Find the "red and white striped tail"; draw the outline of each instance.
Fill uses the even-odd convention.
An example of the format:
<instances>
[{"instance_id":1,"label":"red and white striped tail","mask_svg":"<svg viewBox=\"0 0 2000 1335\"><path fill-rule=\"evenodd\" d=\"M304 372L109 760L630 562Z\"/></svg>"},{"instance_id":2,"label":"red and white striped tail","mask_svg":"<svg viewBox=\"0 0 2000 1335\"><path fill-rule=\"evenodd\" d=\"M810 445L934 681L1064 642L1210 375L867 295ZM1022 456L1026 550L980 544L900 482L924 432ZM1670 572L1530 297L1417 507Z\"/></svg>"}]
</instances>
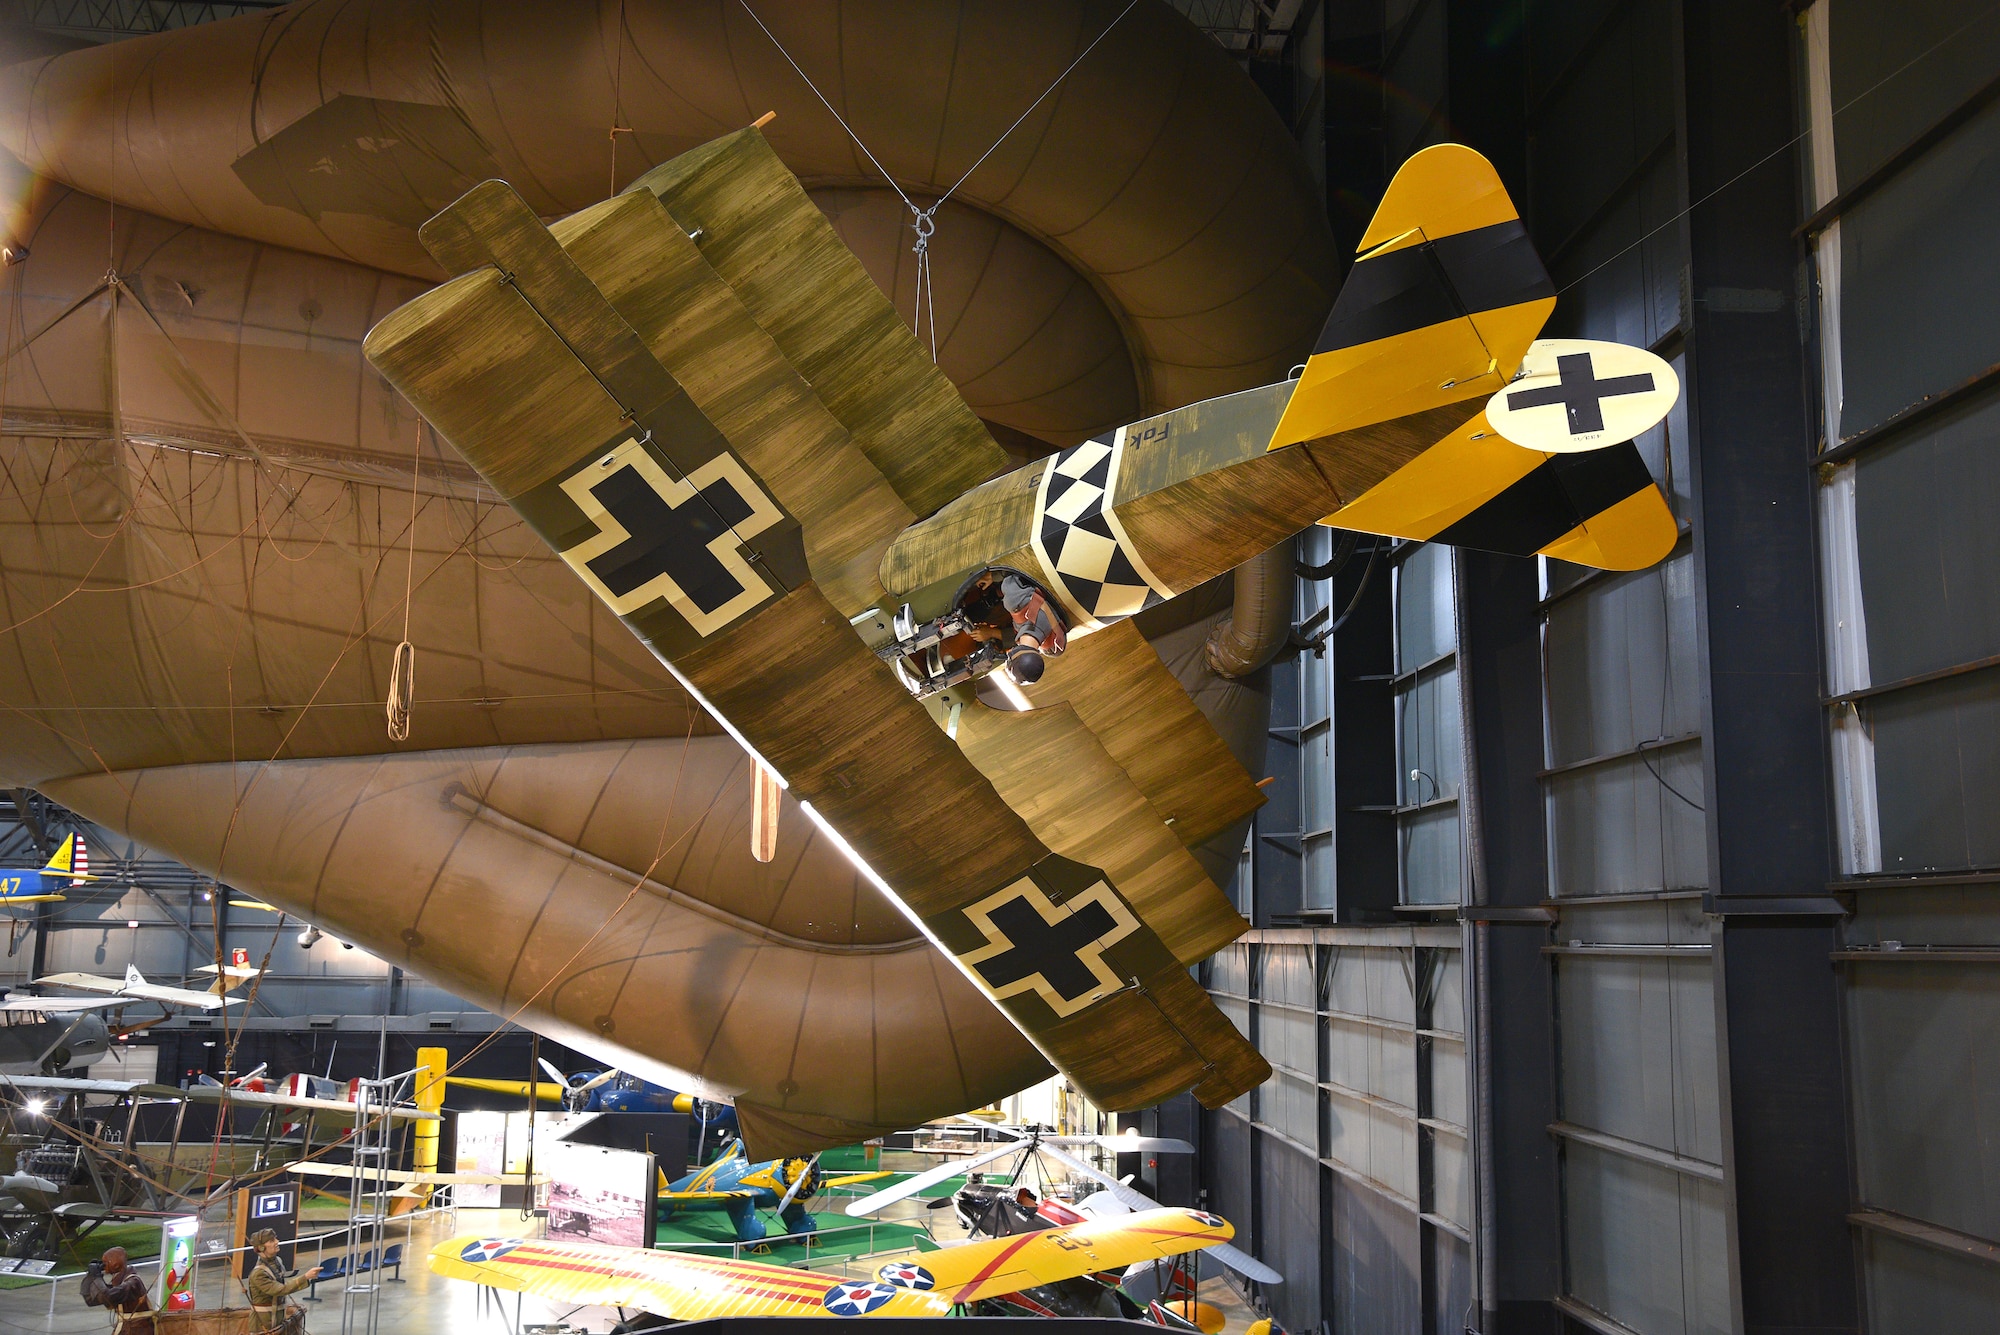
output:
<instances>
[{"instance_id":1,"label":"red and white striped tail","mask_svg":"<svg viewBox=\"0 0 2000 1335\"><path fill-rule=\"evenodd\" d=\"M78 886L86 883L88 879L88 859L86 843L79 834L75 840L71 870L72 874L71 885Z\"/></svg>"}]
</instances>

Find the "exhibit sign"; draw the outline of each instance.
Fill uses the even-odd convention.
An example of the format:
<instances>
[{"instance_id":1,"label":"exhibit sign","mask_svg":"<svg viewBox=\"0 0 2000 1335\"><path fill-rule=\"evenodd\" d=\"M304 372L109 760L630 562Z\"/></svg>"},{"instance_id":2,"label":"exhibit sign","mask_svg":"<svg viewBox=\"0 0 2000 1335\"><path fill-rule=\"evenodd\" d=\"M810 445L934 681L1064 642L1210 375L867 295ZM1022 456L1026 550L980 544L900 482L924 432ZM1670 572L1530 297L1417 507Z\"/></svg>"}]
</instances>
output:
<instances>
[{"instance_id":1,"label":"exhibit sign","mask_svg":"<svg viewBox=\"0 0 2000 1335\"><path fill-rule=\"evenodd\" d=\"M247 1241L249 1236L263 1229L270 1229L279 1239L282 1263L288 1270L295 1262L294 1252L300 1197L300 1186L290 1183L271 1183L236 1191L235 1199L231 1270L236 1279L244 1279L255 1262Z\"/></svg>"},{"instance_id":2,"label":"exhibit sign","mask_svg":"<svg viewBox=\"0 0 2000 1335\"><path fill-rule=\"evenodd\" d=\"M552 1141L538 1147L537 1170L549 1173L546 1236L634 1247L651 1247L657 1188L657 1169L653 1154Z\"/></svg>"},{"instance_id":3,"label":"exhibit sign","mask_svg":"<svg viewBox=\"0 0 2000 1335\"><path fill-rule=\"evenodd\" d=\"M167 1312L192 1311L196 1304L195 1284L194 1245L200 1230L200 1219L195 1216L171 1216L162 1221L158 1302L159 1309Z\"/></svg>"}]
</instances>

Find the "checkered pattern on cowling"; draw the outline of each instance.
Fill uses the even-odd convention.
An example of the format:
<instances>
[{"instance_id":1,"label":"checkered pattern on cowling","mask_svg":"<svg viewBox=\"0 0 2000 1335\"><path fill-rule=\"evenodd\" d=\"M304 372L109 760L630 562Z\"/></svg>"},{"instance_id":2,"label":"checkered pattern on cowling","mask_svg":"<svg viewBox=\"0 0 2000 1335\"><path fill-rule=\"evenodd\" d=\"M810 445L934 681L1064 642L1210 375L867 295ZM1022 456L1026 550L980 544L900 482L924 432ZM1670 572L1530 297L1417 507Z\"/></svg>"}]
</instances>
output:
<instances>
[{"instance_id":1,"label":"checkered pattern on cowling","mask_svg":"<svg viewBox=\"0 0 2000 1335\"><path fill-rule=\"evenodd\" d=\"M1055 456L1049 467L1038 524L1040 541L1055 575L1072 601L1096 622L1110 622L1128 617L1163 600L1150 586L1116 533L1104 508L1112 485L1113 446L1109 437L1086 441Z\"/></svg>"}]
</instances>

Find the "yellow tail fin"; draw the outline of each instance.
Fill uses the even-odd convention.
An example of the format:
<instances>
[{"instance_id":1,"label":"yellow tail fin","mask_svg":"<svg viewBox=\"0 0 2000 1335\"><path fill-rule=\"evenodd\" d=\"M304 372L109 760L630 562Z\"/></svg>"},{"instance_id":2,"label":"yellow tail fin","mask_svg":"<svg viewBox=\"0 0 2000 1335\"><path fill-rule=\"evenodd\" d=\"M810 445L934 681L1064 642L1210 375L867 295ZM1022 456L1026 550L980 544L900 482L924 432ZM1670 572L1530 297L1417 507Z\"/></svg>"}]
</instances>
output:
<instances>
[{"instance_id":1,"label":"yellow tail fin","mask_svg":"<svg viewBox=\"0 0 2000 1335\"><path fill-rule=\"evenodd\" d=\"M1273 449L1472 398L1489 396L1504 386L1555 306L1555 290L1496 171L1480 154L1459 144L1443 144L1419 151L1400 167L1362 240L1360 251L1269 445Z\"/></svg>"},{"instance_id":2,"label":"yellow tail fin","mask_svg":"<svg viewBox=\"0 0 2000 1335\"><path fill-rule=\"evenodd\" d=\"M45 872L68 876L73 874L74 851L76 836L72 834L65 838L64 842L43 868Z\"/></svg>"}]
</instances>

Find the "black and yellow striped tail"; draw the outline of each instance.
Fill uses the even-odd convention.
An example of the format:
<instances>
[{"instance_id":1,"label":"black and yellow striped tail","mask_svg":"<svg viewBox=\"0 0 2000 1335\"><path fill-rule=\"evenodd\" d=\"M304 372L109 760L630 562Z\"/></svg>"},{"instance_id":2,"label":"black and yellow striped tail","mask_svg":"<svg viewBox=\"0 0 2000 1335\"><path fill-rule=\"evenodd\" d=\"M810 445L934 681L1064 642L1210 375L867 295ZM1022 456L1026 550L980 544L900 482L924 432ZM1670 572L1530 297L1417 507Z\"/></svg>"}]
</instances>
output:
<instances>
[{"instance_id":1,"label":"black and yellow striped tail","mask_svg":"<svg viewBox=\"0 0 2000 1335\"><path fill-rule=\"evenodd\" d=\"M1414 154L1397 173L1361 242L1360 254L1269 443L1275 449L1494 394L1508 385L1555 306L1555 290L1498 175L1481 154L1447 143ZM1332 526L1524 556L1538 554L1604 569L1640 569L1667 556L1679 536L1676 522L1636 447L1628 442L1579 453L1551 454L1513 444L1494 431L1482 411L1323 520Z\"/></svg>"},{"instance_id":2,"label":"black and yellow striped tail","mask_svg":"<svg viewBox=\"0 0 2000 1335\"><path fill-rule=\"evenodd\" d=\"M1555 306L1555 290L1496 171L1480 154L1459 144L1442 144L1419 151L1399 169L1360 244L1360 252L1269 444L1275 449L1474 398L1486 398L1505 386Z\"/></svg>"}]
</instances>

